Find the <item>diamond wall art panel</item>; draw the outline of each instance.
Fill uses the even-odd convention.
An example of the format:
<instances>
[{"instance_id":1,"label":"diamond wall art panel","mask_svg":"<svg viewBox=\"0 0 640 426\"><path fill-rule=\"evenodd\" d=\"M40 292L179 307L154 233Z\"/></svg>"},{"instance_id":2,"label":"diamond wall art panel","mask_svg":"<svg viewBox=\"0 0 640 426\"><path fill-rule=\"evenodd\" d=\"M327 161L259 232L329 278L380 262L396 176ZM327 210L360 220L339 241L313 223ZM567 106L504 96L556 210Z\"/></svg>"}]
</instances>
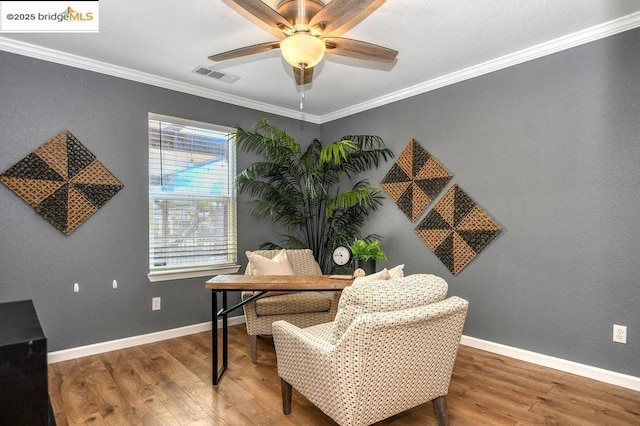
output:
<instances>
[{"instance_id":1,"label":"diamond wall art panel","mask_svg":"<svg viewBox=\"0 0 640 426\"><path fill-rule=\"evenodd\" d=\"M107 202L124 186L99 160L68 131L64 130L55 137L45 143L0 175L0 181L31 206L44 218L66 235L70 234Z\"/></svg>"},{"instance_id":2,"label":"diamond wall art panel","mask_svg":"<svg viewBox=\"0 0 640 426\"><path fill-rule=\"evenodd\" d=\"M442 197L415 229L416 233L428 247L455 276L472 260L501 232L501 228L455 183Z\"/></svg>"},{"instance_id":3,"label":"diamond wall art panel","mask_svg":"<svg viewBox=\"0 0 640 426\"><path fill-rule=\"evenodd\" d=\"M442 191L453 175L445 168L418 143L412 138L399 156L397 160L381 182L381 187L396 204L401 211L413 222L417 219L438 194Z\"/></svg>"}]
</instances>

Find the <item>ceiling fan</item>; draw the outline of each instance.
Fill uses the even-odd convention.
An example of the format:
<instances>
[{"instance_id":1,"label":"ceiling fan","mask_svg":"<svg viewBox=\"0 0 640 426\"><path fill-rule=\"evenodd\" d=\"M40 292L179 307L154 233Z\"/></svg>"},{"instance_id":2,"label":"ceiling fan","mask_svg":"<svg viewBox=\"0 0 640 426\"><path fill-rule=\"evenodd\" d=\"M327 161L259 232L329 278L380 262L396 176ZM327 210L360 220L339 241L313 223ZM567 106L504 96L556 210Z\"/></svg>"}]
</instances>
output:
<instances>
[{"instance_id":1,"label":"ceiling fan","mask_svg":"<svg viewBox=\"0 0 640 426\"><path fill-rule=\"evenodd\" d=\"M281 48L284 59L293 66L297 86L311 83L313 76L313 67L322 60L325 52L360 59L390 63L396 58L398 51L370 43L346 38L337 37L356 25L361 19L383 4L386 0L332 0L325 5L320 0L282 0L275 10L260 0L229 0L268 25L277 28L282 34L282 40L252 45L213 55L208 58L213 61L222 61Z\"/></svg>"}]
</instances>

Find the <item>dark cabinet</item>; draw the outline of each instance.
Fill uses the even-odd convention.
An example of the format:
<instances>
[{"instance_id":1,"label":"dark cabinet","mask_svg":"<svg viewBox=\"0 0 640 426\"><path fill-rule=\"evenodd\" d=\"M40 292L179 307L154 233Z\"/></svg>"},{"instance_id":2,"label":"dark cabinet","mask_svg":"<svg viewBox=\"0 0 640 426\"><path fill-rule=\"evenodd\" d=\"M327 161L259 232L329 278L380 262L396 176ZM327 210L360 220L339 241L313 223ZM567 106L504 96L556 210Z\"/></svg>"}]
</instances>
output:
<instances>
[{"instance_id":1,"label":"dark cabinet","mask_svg":"<svg viewBox=\"0 0 640 426\"><path fill-rule=\"evenodd\" d=\"M47 369L47 342L38 318L32 300L4 303L0 303L0 425L47 425L55 423L49 407Z\"/></svg>"}]
</instances>

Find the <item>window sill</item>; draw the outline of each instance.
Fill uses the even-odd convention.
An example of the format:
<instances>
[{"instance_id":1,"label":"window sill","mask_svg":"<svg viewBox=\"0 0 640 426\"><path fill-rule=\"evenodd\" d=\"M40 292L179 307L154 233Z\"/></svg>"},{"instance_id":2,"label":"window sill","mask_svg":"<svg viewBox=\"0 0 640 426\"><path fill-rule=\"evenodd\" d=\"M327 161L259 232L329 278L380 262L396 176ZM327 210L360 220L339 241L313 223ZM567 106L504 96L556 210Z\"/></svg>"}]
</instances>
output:
<instances>
[{"instance_id":1,"label":"window sill","mask_svg":"<svg viewBox=\"0 0 640 426\"><path fill-rule=\"evenodd\" d=\"M237 273L241 266L239 265L228 265L224 267L197 270L183 271L169 271L155 272L147 274L148 280L151 282L155 282L202 277L209 277L222 274L233 274Z\"/></svg>"}]
</instances>

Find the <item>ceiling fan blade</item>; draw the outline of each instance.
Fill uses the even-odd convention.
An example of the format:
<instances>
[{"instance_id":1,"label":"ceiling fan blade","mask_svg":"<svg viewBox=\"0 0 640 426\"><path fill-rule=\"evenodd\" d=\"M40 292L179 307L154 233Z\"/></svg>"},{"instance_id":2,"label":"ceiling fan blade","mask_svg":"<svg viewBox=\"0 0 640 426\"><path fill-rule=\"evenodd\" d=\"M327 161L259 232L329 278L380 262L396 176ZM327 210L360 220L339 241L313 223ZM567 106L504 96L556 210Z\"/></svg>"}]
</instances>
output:
<instances>
[{"instance_id":1,"label":"ceiling fan blade","mask_svg":"<svg viewBox=\"0 0 640 426\"><path fill-rule=\"evenodd\" d=\"M310 27L314 27L319 26L325 34L331 33L338 29L343 33L345 32L364 18L357 19L364 11L366 16L383 4L387 0L333 0L327 4L313 17L309 23ZM342 27L349 24L347 28Z\"/></svg>"},{"instance_id":2,"label":"ceiling fan blade","mask_svg":"<svg viewBox=\"0 0 640 426\"><path fill-rule=\"evenodd\" d=\"M273 42L268 42L240 48L217 54L208 57L213 61L222 61L250 55L280 48L280 41L275 41Z\"/></svg>"},{"instance_id":3,"label":"ceiling fan blade","mask_svg":"<svg viewBox=\"0 0 640 426\"><path fill-rule=\"evenodd\" d=\"M313 76L313 67L307 67L303 69L298 67L293 67L296 83L299 86L311 83Z\"/></svg>"},{"instance_id":4,"label":"ceiling fan blade","mask_svg":"<svg viewBox=\"0 0 640 426\"><path fill-rule=\"evenodd\" d=\"M271 26L275 26L281 30L286 30L294 31L293 25L279 13L260 0L229 0L231 1L262 21Z\"/></svg>"},{"instance_id":5,"label":"ceiling fan blade","mask_svg":"<svg viewBox=\"0 0 640 426\"><path fill-rule=\"evenodd\" d=\"M326 46L326 52L329 53L361 59L389 63L394 61L398 53L398 51L377 45L361 41L351 39L335 37L336 38L322 38Z\"/></svg>"}]
</instances>

